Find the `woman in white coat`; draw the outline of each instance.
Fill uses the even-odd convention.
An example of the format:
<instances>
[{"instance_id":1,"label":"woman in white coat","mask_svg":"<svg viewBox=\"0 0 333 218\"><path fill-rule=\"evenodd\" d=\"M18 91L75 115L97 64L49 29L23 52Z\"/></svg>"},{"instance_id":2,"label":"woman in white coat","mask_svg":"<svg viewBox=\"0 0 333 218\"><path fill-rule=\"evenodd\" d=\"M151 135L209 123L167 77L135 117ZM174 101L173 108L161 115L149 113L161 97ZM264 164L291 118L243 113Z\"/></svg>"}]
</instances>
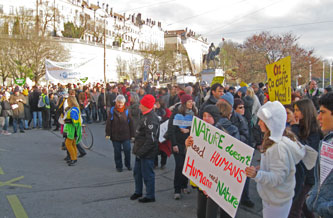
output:
<instances>
[{"instance_id":1,"label":"woman in white coat","mask_svg":"<svg viewBox=\"0 0 333 218\"><path fill-rule=\"evenodd\" d=\"M280 102L276 101L274 102L268 102L260 108L257 114L260 120L259 125L261 129L265 134L263 141L260 168L252 166L246 168L246 175L257 182L257 189L263 204L263 218L287 218L292 204L292 199L294 195L296 164L305 157L305 150L303 146L297 142L295 135L286 129L286 125L287 115L284 108Z\"/></svg>"}]
</instances>

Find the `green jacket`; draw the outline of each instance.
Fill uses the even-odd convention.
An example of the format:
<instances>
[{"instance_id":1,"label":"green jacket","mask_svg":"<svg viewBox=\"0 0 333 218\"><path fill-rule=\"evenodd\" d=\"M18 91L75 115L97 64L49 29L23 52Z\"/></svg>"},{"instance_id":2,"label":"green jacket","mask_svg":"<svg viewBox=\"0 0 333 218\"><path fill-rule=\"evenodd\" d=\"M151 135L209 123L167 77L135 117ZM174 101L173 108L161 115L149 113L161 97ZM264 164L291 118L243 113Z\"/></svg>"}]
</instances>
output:
<instances>
[{"instance_id":1,"label":"green jacket","mask_svg":"<svg viewBox=\"0 0 333 218\"><path fill-rule=\"evenodd\" d=\"M66 113L66 119L71 119L72 122L70 123L65 123L64 130L67 134L67 138L72 139L76 139L76 144L80 143L82 136L82 126L81 115L80 110L76 107L71 107Z\"/></svg>"}]
</instances>

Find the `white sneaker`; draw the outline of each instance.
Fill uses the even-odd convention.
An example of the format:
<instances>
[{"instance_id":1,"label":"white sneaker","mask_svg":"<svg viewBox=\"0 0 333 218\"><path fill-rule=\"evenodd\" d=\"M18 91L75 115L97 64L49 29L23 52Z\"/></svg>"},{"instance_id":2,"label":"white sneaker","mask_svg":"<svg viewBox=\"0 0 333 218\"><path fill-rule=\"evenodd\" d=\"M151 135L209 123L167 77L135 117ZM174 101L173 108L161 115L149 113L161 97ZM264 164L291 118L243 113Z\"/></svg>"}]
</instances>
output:
<instances>
[{"instance_id":1,"label":"white sneaker","mask_svg":"<svg viewBox=\"0 0 333 218\"><path fill-rule=\"evenodd\" d=\"M177 200L181 199L181 194L177 193L174 194L174 199Z\"/></svg>"},{"instance_id":2,"label":"white sneaker","mask_svg":"<svg viewBox=\"0 0 333 218\"><path fill-rule=\"evenodd\" d=\"M12 134L10 133L7 131L8 132L5 132L2 134L8 136Z\"/></svg>"}]
</instances>

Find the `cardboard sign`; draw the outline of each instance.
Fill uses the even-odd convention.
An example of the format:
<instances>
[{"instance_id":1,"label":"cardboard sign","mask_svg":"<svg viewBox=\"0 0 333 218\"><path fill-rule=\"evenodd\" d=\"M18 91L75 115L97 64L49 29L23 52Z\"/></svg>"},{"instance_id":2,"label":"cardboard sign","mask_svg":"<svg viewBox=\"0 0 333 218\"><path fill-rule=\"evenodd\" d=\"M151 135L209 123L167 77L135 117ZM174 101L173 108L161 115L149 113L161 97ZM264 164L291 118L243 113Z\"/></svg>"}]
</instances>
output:
<instances>
[{"instance_id":1,"label":"cardboard sign","mask_svg":"<svg viewBox=\"0 0 333 218\"><path fill-rule=\"evenodd\" d=\"M284 105L291 104L291 57L289 56L287 57L282 59L272 64L266 65L267 76L268 80L268 88L270 101L279 101Z\"/></svg>"},{"instance_id":2,"label":"cardboard sign","mask_svg":"<svg viewBox=\"0 0 333 218\"><path fill-rule=\"evenodd\" d=\"M320 153L320 186L324 182L327 177L331 172L333 167L333 145L323 141Z\"/></svg>"},{"instance_id":3,"label":"cardboard sign","mask_svg":"<svg viewBox=\"0 0 333 218\"><path fill-rule=\"evenodd\" d=\"M246 179L245 168L250 166L254 150L254 149L224 132L202 120L197 117L194 117L192 122L191 135L194 141L193 145L187 149L183 172L184 175L195 183L198 187L206 192L209 196L213 200L231 216L235 217Z\"/></svg>"},{"instance_id":4,"label":"cardboard sign","mask_svg":"<svg viewBox=\"0 0 333 218\"><path fill-rule=\"evenodd\" d=\"M211 86L216 83L223 84L224 80L224 76L215 76L212 81L211 84Z\"/></svg>"}]
</instances>

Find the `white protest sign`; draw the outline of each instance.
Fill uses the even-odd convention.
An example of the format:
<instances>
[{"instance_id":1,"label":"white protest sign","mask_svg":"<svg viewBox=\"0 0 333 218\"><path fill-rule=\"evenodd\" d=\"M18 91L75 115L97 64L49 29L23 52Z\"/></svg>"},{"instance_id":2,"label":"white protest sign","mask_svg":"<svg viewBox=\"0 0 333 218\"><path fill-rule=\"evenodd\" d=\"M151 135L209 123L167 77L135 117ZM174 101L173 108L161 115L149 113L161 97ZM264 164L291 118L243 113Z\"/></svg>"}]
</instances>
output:
<instances>
[{"instance_id":1,"label":"white protest sign","mask_svg":"<svg viewBox=\"0 0 333 218\"><path fill-rule=\"evenodd\" d=\"M332 170L333 166L333 145L323 141L320 153L320 186L323 183Z\"/></svg>"},{"instance_id":2,"label":"white protest sign","mask_svg":"<svg viewBox=\"0 0 333 218\"><path fill-rule=\"evenodd\" d=\"M161 143L167 140L164 138L164 136L168 129L168 126L169 120L168 120L166 121L161 124L160 125L160 129L159 142Z\"/></svg>"},{"instance_id":3,"label":"white protest sign","mask_svg":"<svg viewBox=\"0 0 333 218\"><path fill-rule=\"evenodd\" d=\"M202 120L197 117L194 117L192 122L191 135L194 141L193 145L187 149L187 152L183 170L183 174L191 180L201 189L205 191L208 195L213 200L231 216L235 217L246 179L245 168L250 166L254 149L224 132Z\"/></svg>"}]
</instances>

